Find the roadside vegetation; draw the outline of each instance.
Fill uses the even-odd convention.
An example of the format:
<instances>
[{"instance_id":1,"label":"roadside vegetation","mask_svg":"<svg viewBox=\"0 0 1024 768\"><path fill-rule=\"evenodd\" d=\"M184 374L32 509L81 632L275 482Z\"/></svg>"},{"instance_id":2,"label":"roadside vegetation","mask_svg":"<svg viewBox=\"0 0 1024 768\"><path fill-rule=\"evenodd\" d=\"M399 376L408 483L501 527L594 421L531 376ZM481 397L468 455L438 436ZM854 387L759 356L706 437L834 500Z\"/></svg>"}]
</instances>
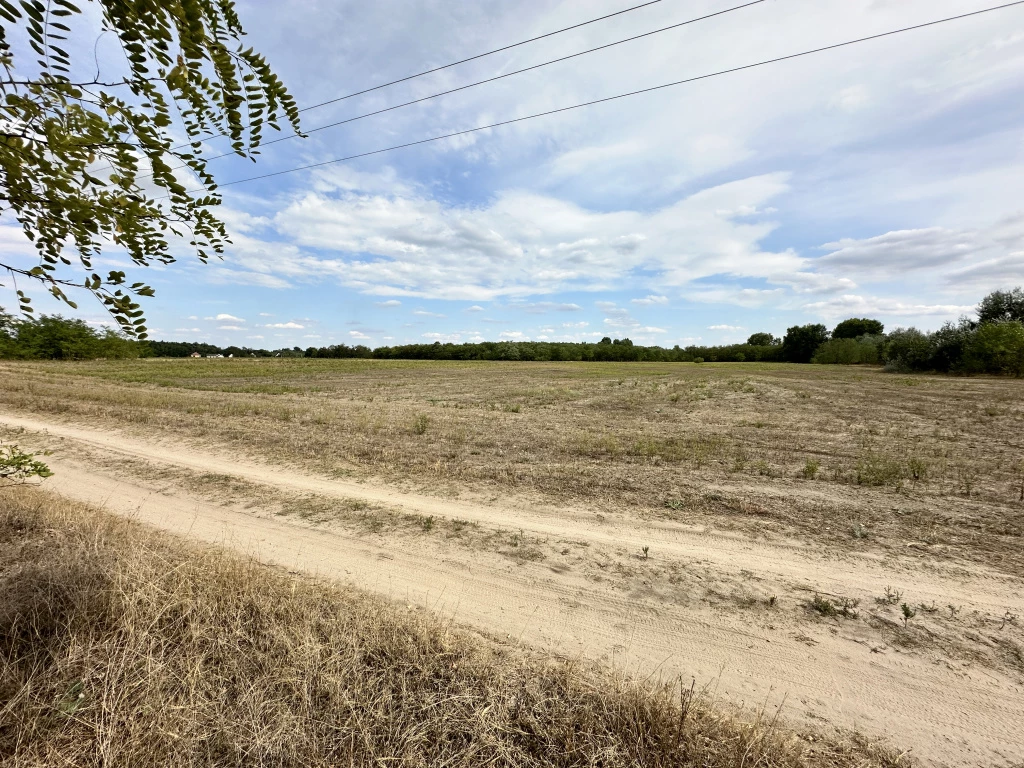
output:
<instances>
[{"instance_id":1,"label":"roadside vegetation","mask_svg":"<svg viewBox=\"0 0 1024 768\"><path fill-rule=\"evenodd\" d=\"M548 658L450 626L425 613L356 591L293 577L212 549L196 547L128 521L28 488L0 495L0 695L0 764L103 766L213 765L592 766L899 766L911 763L855 737L844 741L802 737L780 726L772 712L747 717L723 708L682 680L663 685L633 682L601 667Z\"/></svg>"}]
</instances>

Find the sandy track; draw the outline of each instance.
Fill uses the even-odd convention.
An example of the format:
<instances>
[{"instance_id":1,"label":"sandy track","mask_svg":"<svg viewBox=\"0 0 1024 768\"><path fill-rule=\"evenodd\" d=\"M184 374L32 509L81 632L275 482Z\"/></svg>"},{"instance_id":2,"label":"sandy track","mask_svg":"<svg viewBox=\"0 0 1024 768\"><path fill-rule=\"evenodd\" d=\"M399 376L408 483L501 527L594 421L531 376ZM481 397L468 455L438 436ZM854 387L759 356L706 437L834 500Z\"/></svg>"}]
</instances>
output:
<instances>
[{"instance_id":1,"label":"sandy track","mask_svg":"<svg viewBox=\"0 0 1024 768\"><path fill-rule=\"evenodd\" d=\"M661 601L653 589L624 591L548 563L516 564L494 553L464 551L406 536L387 541L270 518L209 502L178 487L157 492L143 480L129 480L75 459L75 445L197 472L226 474L269 487L378 502L420 514L462 519L549 537L635 551L647 544L658 557L698 563L719 573L751 573L768 583L845 595L878 595L887 584L900 584L925 601L952 602L992 613L1024 612L1023 582L980 567L969 573L921 567L911 557L897 563L869 556L828 557L797 543L769 543L671 525L618 519L603 523L585 512L542 509L521 504L496 506L410 494L373 484L330 479L262 465L183 444L151 443L97 430L0 413L0 423L65 439L50 463L58 474L47 483L56 491L192 538L235 548L270 563L352 583L432 610L465 624L565 654L607 659L634 673L694 677L699 685L713 681L724 698L754 706L785 700L784 714L797 725L829 723L887 739L933 765L995 765L1024 761L1024 692L1019 681L980 666L949 663L924 653L873 652L871 643L847 627L825 625L812 636L753 621L742 612Z\"/></svg>"}]
</instances>

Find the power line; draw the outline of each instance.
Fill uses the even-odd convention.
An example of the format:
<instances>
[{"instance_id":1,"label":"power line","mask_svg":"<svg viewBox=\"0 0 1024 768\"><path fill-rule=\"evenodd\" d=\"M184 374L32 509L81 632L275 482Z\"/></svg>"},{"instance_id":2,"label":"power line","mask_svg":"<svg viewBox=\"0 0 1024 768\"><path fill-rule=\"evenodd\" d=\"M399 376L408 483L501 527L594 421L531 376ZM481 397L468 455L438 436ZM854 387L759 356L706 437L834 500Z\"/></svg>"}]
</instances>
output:
<instances>
[{"instance_id":1,"label":"power line","mask_svg":"<svg viewBox=\"0 0 1024 768\"><path fill-rule=\"evenodd\" d=\"M753 6L767 1L765 0L752 0L743 4L636 35L582 51L523 68L409 101L327 124L305 131L306 136L314 133L413 105L509 77L545 67L554 64L675 29ZM262 143L260 148L297 138L296 133ZM236 152L227 152L207 158L207 162L228 157L237 156Z\"/></svg>"},{"instance_id":2,"label":"power line","mask_svg":"<svg viewBox=\"0 0 1024 768\"><path fill-rule=\"evenodd\" d=\"M764 66L820 53L981 15L1017 6L1024 5L1024 0L1016 0L1005 4L885 32L813 49L719 71L607 97L463 130L366 152L228 182L217 186L225 187L306 170L451 138L608 102Z\"/></svg>"},{"instance_id":3,"label":"power line","mask_svg":"<svg viewBox=\"0 0 1024 768\"><path fill-rule=\"evenodd\" d=\"M299 109L301 113L378 90L479 59L569 31L648 7L664 0L650 0L643 3L582 22L546 33L479 54L465 58L411 75L357 91ZM189 142L172 148L172 151L190 148L193 143ZM232 152L208 158L208 160L220 159L237 153ZM221 133L204 137L208 139L224 138L227 134ZM259 145L264 146L283 140L283 138ZM295 137L290 135L288 139Z\"/></svg>"},{"instance_id":4,"label":"power line","mask_svg":"<svg viewBox=\"0 0 1024 768\"><path fill-rule=\"evenodd\" d=\"M579 23L482 53L375 86L354 92L303 108L300 112L309 111L317 108L378 90L459 65L518 47L598 22L638 10L658 3L663 0L650 0L650 1Z\"/></svg>"}]
</instances>

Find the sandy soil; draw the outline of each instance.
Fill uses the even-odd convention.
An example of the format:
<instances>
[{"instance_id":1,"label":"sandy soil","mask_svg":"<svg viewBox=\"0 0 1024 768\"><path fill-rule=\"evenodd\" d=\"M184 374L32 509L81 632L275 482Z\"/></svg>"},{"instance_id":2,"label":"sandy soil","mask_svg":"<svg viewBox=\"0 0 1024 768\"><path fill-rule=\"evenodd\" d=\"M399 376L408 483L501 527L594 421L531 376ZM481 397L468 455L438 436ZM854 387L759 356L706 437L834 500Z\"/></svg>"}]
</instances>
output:
<instances>
[{"instance_id":1,"label":"sandy soil","mask_svg":"<svg viewBox=\"0 0 1024 768\"><path fill-rule=\"evenodd\" d=\"M799 728L856 730L909 751L930 765L1010 765L1024 760L1024 674L999 654L1021 631L1013 617L1024 614L1024 581L981 566L951 567L910 554L900 558L857 554L836 556L798 542L762 541L739 535L552 506L524 499L445 499L258 464L207 447L167 441L147 442L113 433L0 413L1 425L28 430L18 442L54 450L48 461L58 474L46 482L53 490L195 539L229 546L269 563L343 581L433 610L461 623L566 655L604 659L635 674L691 677L730 701L773 712L781 703L784 717ZM360 499L439 520L461 520L537 543L538 556L531 559L437 535L380 536L281 516L250 498L212 500L188 473L217 473L281 492L347 500ZM904 631L895 608L874 600L893 584L917 604L951 605L949 621L922 614ZM821 617L806 607L814 594L862 601L850 617ZM155 471L168 468L179 472L175 483Z\"/></svg>"}]
</instances>

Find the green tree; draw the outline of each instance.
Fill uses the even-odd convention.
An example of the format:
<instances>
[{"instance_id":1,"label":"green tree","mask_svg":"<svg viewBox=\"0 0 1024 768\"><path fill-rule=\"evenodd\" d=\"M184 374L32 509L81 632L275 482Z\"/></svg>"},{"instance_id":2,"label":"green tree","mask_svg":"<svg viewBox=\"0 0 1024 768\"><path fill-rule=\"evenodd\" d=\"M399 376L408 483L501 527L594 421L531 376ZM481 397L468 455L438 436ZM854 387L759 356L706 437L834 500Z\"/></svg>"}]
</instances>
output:
<instances>
[{"instance_id":1,"label":"green tree","mask_svg":"<svg viewBox=\"0 0 1024 768\"><path fill-rule=\"evenodd\" d=\"M987 295L980 303L977 310L979 323L990 323L1012 321L1024 322L1024 289L1018 287L1007 291L995 291Z\"/></svg>"},{"instance_id":2,"label":"green tree","mask_svg":"<svg viewBox=\"0 0 1024 768\"><path fill-rule=\"evenodd\" d=\"M1024 376L1024 324L1018 321L1003 322L982 324L974 333L965 351L963 365L965 371L969 373L976 372L1018 376Z\"/></svg>"},{"instance_id":3,"label":"green tree","mask_svg":"<svg viewBox=\"0 0 1024 768\"><path fill-rule=\"evenodd\" d=\"M819 347L829 339L829 332L823 324L807 324L802 326L795 326L788 328L782 344L782 356L785 361L797 363L809 363Z\"/></svg>"},{"instance_id":4,"label":"green tree","mask_svg":"<svg viewBox=\"0 0 1024 768\"><path fill-rule=\"evenodd\" d=\"M887 370L901 372L930 370L934 366L935 346L935 340L933 336L924 333L915 328L898 328L887 336L880 349L880 357Z\"/></svg>"},{"instance_id":5,"label":"green tree","mask_svg":"<svg viewBox=\"0 0 1024 768\"><path fill-rule=\"evenodd\" d=\"M861 336L868 335L881 335L884 331L884 324L877 320L865 318L851 318L838 323L832 333L832 339L855 339Z\"/></svg>"},{"instance_id":6,"label":"green tree","mask_svg":"<svg viewBox=\"0 0 1024 768\"><path fill-rule=\"evenodd\" d=\"M764 332L753 333L748 339L746 344L756 346L774 346L779 344L780 340L776 338L773 334Z\"/></svg>"},{"instance_id":7,"label":"green tree","mask_svg":"<svg viewBox=\"0 0 1024 768\"><path fill-rule=\"evenodd\" d=\"M211 212L221 201L203 155L203 138L227 136L233 153L253 158L267 126L278 129L283 118L299 132L298 108L262 56L239 43L244 33L232 0L96 0L99 14L84 14L69 0L0 0L0 151L0 216L14 216L35 246L40 263L28 270L0 257L0 268L17 278L40 282L57 298L75 307L67 291L79 288L96 296L127 333L146 338L145 321L136 297L153 295L152 288L116 269L101 277L92 264L104 246L121 248L137 266L174 263L173 244L186 242L202 262L221 254L228 239L224 224ZM74 60L68 51L94 51L100 35L112 33L125 55L116 72L101 73L93 55ZM31 311L29 299L14 283L24 312ZM183 179L197 177L203 189L188 190ZM187 143L174 147L173 135L186 135ZM65 254L65 248L75 251L77 264Z\"/></svg>"}]
</instances>

